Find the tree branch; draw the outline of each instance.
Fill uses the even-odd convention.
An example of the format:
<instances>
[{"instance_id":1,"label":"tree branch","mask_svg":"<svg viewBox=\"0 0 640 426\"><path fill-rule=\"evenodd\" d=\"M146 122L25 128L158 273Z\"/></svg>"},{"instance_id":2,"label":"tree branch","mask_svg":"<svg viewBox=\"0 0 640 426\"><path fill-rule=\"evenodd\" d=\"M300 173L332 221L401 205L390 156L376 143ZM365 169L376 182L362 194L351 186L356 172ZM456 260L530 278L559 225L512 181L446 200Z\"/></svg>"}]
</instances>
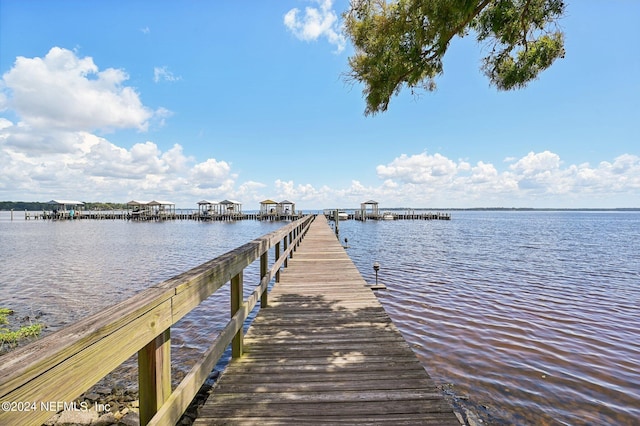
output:
<instances>
[{"instance_id":1,"label":"tree branch","mask_svg":"<svg viewBox=\"0 0 640 426\"><path fill-rule=\"evenodd\" d=\"M521 15L520 16L520 20L522 28L523 34L523 39L524 49L526 53L528 51L527 34L527 27L525 19L525 15L531 2L531 0L527 0L523 6Z\"/></svg>"},{"instance_id":2,"label":"tree branch","mask_svg":"<svg viewBox=\"0 0 640 426\"><path fill-rule=\"evenodd\" d=\"M457 26L447 35L446 40L445 47L450 42L452 38L466 27L492 0L484 0L476 7L472 14L469 15L466 20L461 23ZM434 52L429 56L422 59L429 61L434 59L440 54L442 54L442 47L441 47L435 51L432 49L423 52L421 56L423 56L430 52ZM444 45L441 42L440 46Z\"/></svg>"}]
</instances>

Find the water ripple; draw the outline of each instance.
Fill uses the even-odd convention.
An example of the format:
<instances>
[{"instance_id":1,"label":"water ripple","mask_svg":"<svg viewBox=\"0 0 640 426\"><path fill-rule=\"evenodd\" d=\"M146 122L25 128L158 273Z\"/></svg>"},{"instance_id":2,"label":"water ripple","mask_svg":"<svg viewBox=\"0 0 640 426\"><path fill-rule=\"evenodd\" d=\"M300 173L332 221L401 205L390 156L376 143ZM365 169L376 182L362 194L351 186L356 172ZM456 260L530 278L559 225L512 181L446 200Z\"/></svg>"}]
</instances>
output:
<instances>
[{"instance_id":1,"label":"water ripple","mask_svg":"<svg viewBox=\"0 0 640 426\"><path fill-rule=\"evenodd\" d=\"M380 279L389 289L377 295L433 377L441 383L454 383L459 390L512 424L636 424L640 414L640 373L637 367L640 356L639 314L640 298L639 261L640 213L498 213L460 212L449 222L347 222L341 226L341 234L349 238L349 254L367 280L372 281L371 265L375 260L381 264Z\"/></svg>"}]
</instances>

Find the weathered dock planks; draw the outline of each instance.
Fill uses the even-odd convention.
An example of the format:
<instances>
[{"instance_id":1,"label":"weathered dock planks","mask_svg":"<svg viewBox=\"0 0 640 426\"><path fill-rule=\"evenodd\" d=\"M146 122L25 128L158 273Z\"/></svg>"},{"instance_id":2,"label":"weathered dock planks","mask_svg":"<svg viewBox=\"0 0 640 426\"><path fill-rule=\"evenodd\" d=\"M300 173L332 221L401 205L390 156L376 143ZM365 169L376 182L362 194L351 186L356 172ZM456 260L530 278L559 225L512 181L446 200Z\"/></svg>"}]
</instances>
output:
<instances>
[{"instance_id":1,"label":"weathered dock planks","mask_svg":"<svg viewBox=\"0 0 640 426\"><path fill-rule=\"evenodd\" d=\"M417 424L460 425L451 407L443 397L355 267L321 215L315 221L269 296L269 306L261 310L244 338L244 356L233 360L221 376L208 400L202 408L194 425L235 424L298 424L302 423Z\"/></svg>"}]
</instances>

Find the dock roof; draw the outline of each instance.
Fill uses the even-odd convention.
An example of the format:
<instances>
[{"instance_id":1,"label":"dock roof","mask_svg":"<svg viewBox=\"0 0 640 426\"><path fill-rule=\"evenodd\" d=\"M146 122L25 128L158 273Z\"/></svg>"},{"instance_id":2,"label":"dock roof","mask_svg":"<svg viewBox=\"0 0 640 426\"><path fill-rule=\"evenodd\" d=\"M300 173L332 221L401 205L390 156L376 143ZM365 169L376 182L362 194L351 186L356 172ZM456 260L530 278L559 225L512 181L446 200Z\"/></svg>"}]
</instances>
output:
<instances>
[{"instance_id":1,"label":"dock roof","mask_svg":"<svg viewBox=\"0 0 640 426\"><path fill-rule=\"evenodd\" d=\"M47 204L66 205L76 205L76 206L80 205L84 205L84 203L80 201L68 200L52 200L47 203Z\"/></svg>"},{"instance_id":2,"label":"dock roof","mask_svg":"<svg viewBox=\"0 0 640 426\"><path fill-rule=\"evenodd\" d=\"M168 201L161 201L157 200L147 201L132 200L128 202L127 201L127 205L148 206L170 205L175 205L175 203Z\"/></svg>"},{"instance_id":3,"label":"dock roof","mask_svg":"<svg viewBox=\"0 0 640 426\"><path fill-rule=\"evenodd\" d=\"M140 206L141 205L148 205L149 203L149 201L132 200L128 202L127 201L127 205L136 205Z\"/></svg>"}]
</instances>

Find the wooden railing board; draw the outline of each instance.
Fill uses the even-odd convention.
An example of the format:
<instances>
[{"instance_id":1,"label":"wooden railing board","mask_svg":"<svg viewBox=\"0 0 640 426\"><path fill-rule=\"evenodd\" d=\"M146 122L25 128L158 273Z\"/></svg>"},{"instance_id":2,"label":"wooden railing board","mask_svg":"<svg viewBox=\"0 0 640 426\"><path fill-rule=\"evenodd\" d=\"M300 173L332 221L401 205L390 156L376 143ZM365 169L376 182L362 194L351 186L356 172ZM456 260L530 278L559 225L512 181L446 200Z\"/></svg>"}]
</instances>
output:
<instances>
[{"instance_id":1,"label":"wooden railing board","mask_svg":"<svg viewBox=\"0 0 640 426\"><path fill-rule=\"evenodd\" d=\"M25 385L19 387L3 396L2 401L72 401L135 353L171 325L170 300L166 300L164 303L154 308L135 320L126 324L115 332L105 336L100 340L90 345L37 376ZM25 412L0 412L0 424L34 424L45 421L54 413L40 410L38 406L38 410Z\"/></svg>"},{"instance_id":2,"label":"wooden railing board","mask_svg":"<svg viewBox=\"0 0 640 426\"><path fill-rule=\"evenodd\" d=\"M80 322L72 325L23 347L2 356L2 366L0 370L0 398L7 400L12 390L31 381L40 374L66 361L75 354L95 344L106 337L118 332L129 323L138 319L147 314L157 307L169 301L169 307L172 293L165 290L155 289L149 289L135 295L125 302L106 308ZM154 330L158 329L153 320L151 325ZM142 345L132 352L129 356L139 349Z\"/></svg>"},{"instance_id":3,"label":"wooden railing board","mask_svg":"<svg viewBox=\"0 0 640 426\"><path fill-rule=\"evenodd\" d=\"M256 305L258 300L262 300L262 295L266 292L268 285L277 274L290 252L294 249L295 245L291 245L275 261L270 270L263 275L259 284L238 310L227 325L204 354L200 361L196 363L167 400L163 406L159 408L155 416L149 421L148 425L174 425L187 408L214 367L218 360L222 355L235 335L242 329L244 322ZM301 234L298 239L302 238Z\"/></svg>"}]
</instances>

